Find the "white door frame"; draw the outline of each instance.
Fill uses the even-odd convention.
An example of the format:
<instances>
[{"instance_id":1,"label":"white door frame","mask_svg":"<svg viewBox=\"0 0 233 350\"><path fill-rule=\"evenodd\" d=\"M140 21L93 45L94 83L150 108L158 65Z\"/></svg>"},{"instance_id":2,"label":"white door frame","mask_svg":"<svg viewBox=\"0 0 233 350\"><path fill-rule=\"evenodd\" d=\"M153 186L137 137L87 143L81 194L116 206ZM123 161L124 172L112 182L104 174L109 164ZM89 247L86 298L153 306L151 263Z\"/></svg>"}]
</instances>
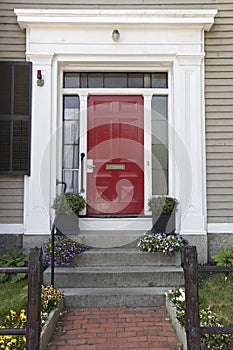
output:
<instances>
[{"instance_id":1,"label":"white door frame","mask_svg":"<svg viewBox=\"0 0 233 350\"><path fill-rule=\"evenodd\" d=\"M80 154L83 153L87 155L87 121L88 115L87 111L88 107L88 95L139 95L143 96L144 102L144 215L151 215L147 202L152 195L152 168L151 145L151 104L153 95L165 95L169 96L170 89L122 89L74 89L70 89L61 88L62 93L60 97L62 102L62 96L67 95L75 95L79 96L80 100ZM169 173L168 184L169 192L172 193L173 191L174 167L174 163L171 156L169 162ZM83 182L85 191L81 194L87 199L87 165L86 163L87 157L84 157L84 177ZM61 110L60 120L60 124L62 124L62 112ZM79 171L79 185L81 182L81 175ZM170 116L168 116L168 122L170 125ZM58 148L62 149L62 142ZM81 213L85 214L85 210ZM168 109L171 110L171 109L168 105ZM64 74L62 70L61 75Z\"/></svg>"}]
</instances>

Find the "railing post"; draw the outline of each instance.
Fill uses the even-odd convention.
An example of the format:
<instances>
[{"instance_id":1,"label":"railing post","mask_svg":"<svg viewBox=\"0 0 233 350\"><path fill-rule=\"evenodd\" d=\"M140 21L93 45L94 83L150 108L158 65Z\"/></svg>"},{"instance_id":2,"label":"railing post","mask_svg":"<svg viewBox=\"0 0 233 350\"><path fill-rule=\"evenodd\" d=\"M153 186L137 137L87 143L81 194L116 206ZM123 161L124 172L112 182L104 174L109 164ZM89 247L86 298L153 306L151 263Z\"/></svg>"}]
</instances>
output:
<instances>
[{"instance_id":1,"label":"railing post","mask_svg":"<svg viewBox=\"0 0 233 350\"><path fill-rule=\"evenodd\" d=\"M187 345L188 350L200 350L200 322L199 315L198 292L198 271L197 252L195 246L186 246L184 250L183 263L185 282L185 288L186 310L186 325Z\"/></svg>"},{"instance_id":2,"label":"railing post","mask_svg":"<svg viewBox=\"0 0 233 350\"><path fill-rule=\"evenodd\" d=\"M55 226L53 222L51 233L51 284L54 288L54 248L55 250L54 243L55 239L54 236Z\"/></svg>"},{"instance_id":3,"label":"railing post","mask_svg":"<svg viewBox=\"0 0 233 350\"><path fill-rule=\"evenodd\" d=\"M35 248L30 251L29 256L29 262L28 285L28 313L26 330L26 334L27 350L39 350L40 342L41 320L41 295L42 273L42 253L41 248Z\"/></svg>"}]
</instances>

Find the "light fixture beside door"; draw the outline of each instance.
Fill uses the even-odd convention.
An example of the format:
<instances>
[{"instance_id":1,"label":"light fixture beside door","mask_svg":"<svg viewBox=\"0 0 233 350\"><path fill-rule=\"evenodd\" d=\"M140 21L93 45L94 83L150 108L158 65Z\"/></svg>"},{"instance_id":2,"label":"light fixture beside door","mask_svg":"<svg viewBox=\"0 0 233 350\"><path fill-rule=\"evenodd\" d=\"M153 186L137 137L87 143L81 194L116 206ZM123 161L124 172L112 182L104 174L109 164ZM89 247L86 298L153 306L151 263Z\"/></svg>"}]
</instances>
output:
<instances>
[{"instance_id":1,"label":"light fixture beside door","mask_svg":"<svg viewBox=\"0 0 233 350\"><path fill-rule=\"evenodd\" d=\"M119 41L120 37L120 32L116 29L114 29L112 33L112 40L115 41Z\"/></svg>"}]
</instances>

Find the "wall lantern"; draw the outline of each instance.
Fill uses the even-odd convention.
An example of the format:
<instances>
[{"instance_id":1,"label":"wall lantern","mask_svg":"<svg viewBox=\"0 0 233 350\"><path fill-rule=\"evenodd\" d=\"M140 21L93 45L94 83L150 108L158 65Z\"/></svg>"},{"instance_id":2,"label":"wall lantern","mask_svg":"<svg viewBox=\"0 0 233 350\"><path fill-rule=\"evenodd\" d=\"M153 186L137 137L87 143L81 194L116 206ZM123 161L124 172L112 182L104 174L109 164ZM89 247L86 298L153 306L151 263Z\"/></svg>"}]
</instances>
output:
<instances>
[{"instance_id":1,"label":"wall lantern","mask_svg":"<svg viewBox=\"0 0 233 350\"><path fill-rule=\"evenodd\" d=\"M44 84L44 80L42 78L42 74L41 70L37 70L37 86L38 86L42 87Z\"/></svg>"},{"instance_id":2,"label":"wall lantern","mask_svg":"<svg viewBox=\"0 0 233 350\"><path fill-rule=\"evenodd\" d=\"M114 31L113 29L112 36L112 40L115 41L119 41L120 36L120 32L116 29Z\"/></svg>"}]
</instances>

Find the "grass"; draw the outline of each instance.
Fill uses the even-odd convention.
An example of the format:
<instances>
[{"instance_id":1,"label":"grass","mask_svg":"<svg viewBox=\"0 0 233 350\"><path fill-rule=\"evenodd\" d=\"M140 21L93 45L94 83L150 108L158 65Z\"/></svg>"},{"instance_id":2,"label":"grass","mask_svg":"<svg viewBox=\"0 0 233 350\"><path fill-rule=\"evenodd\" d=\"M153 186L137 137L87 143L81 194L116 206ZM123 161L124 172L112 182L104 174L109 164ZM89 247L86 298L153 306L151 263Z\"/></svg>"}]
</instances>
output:
<instances>
[{"instance_id":1,"label":"grass","mask_svg":"<svg viewBox=\"0 0 233 350\"><path fill-rule=\"evenodd\" d=\"M228 277L226 278L227 275L223 273L217 273L203 284L199 291L199 299L201 307L210 307L211 310L217 314L222 324L227 327L233 327L233 315L232 311L233 299L233 274L228 274Z\"/></svg>"},{"instance_id":2,"label":"grass","mask_svg":"<svg viewBox=\"0 0 233 350\"><path fill-rule=\"evenodd\" d=\"M24 279L14 283L6 282L4 283L0 283L0 301L1 299L0 308L0 322L2 322L11 309L15 311L19 311L22 309L26 309L27 307L27 300L28 280Z\"/></svg>"}]
</instances>

